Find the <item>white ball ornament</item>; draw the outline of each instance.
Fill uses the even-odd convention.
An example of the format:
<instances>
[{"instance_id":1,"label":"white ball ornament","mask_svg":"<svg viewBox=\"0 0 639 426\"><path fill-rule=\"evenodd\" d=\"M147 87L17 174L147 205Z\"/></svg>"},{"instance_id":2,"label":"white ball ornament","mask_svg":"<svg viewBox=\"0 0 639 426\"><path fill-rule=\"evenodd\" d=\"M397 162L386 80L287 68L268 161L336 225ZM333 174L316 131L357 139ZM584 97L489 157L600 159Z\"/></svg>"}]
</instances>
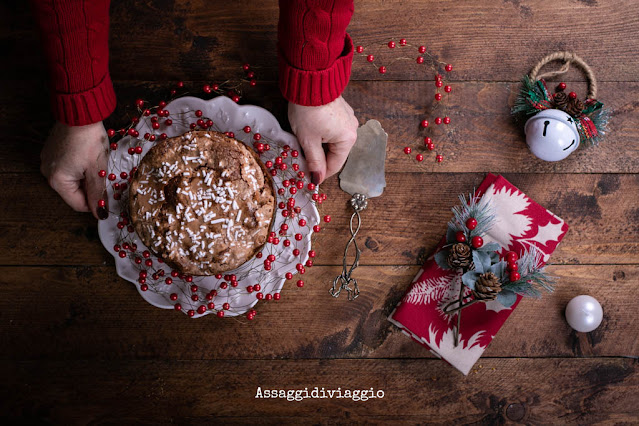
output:
<instances>
[{"instance_id":1,"label":"white ball ornament","mask_svg":"<svg viewBox=\"0 0 639 426\"><path fill-rule=\"evenodd\" d=\"M530 150L535 156L545 161L553 162L563 160L579 146L580 140L578 129L574 118L565 112L557 109L548 109L540 112L528 119L524 129L526 136L526 140Z\"/></svg>"},{"instance_id":2,"label":"white ball ornament","mask_svg":"<svg viewBox=\"0 0 639 426\"><path fill-rule=\"evenodd\" d=\"M601 324L603 317L603 311L601 306L595 298L587 295L579 295L571 300L566 307L565 312L566 319L569 325L575 330L579 332L590 332L596 329Z\"/></svg>"}]
</instances>

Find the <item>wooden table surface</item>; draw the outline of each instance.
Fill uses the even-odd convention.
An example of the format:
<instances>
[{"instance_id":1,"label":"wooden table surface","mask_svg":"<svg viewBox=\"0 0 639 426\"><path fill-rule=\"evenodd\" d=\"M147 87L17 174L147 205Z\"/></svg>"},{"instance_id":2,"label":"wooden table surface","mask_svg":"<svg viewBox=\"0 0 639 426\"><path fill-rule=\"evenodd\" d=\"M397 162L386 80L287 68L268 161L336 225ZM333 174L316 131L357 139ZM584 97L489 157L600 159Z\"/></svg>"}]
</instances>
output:
<instances>
[{"instance_id":1,"label":"wooden table surface","mask_svg":"<svg viewBox=\"0 0 639 426\"><path fill-rule=\"evenodd\" d=\"M87 214L74 213L48 186L39 172L39 151L53 120L48 108L45 72L37 38L26 2L4 2L0 7L0 39L3 57L1 89L0 212L0 316L2 375L0 418L50 423L243 423L388 422L577 424L639 422L639 330L637 319L639 272L639 15L632 0L494 0L441 2L358 0L349 30L357 45L403 36L454 65L450 112L455 132L444 148L445 162L436 165L431 155L420 165L402 154L403 145L416 146L422 136L417 125L433 97L432 75L409 65L395 67L384 77L359 58L354 62L352 80L344 94L361 122L376 117L389 134L386 191L365 214L361 235L363 253L357 275L363 293L355 302L331 298L326 289L339 270L349 214L346 197L334 176L321 187L329 194L323 210L334 218L316 240L319 256L306 275L303 290L287 283L281 301L260 303L255 321L206 317L195 321L175 312L156 309L137 296L134 286L116 276L113 259L98 240L96 221ZM500 173L542 205L565 219L571 227L547 269L561 279L555 294L521 302L467 378L404 335L386 319L407 288L423 259L435 248L459 194L478 186L486 172ZM118 126L130 117L132 101L138 97L156 100L180 79L192 87L236 76L243 61L256 65L260 82L242 102L267 107L286 126L286 105L275 86L277 1L113 0L111 8L111 71L120 104L109 125ZM599 80L599 98L614 109L608 139L597 148L581 149L560 163L544 163L532 157L509 113L521 76L548 52L573 49L589 62ZM384 398L358 402L348 399L255 399L257 389L299 389L316 387L384 390ZM595 332L584 334L571 331L562 314L567 301L579 294L592 294L604 307L604 322ZM583 94L585 86L580 74L572 70L563 80Z\"/></svg>"}]
</instances>

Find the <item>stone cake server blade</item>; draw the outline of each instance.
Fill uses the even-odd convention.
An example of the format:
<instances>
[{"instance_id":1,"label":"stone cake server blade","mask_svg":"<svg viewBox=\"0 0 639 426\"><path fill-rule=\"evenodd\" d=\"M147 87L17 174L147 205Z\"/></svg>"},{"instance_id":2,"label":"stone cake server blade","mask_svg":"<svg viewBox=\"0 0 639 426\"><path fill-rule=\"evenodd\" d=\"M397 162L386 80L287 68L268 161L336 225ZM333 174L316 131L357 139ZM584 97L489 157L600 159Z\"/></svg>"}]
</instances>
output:
<instances>
[{"instance_id":1,"label":"stone cake server blade","mask_svg":"<svg viewBox=\"0 0 639 426\"><path fill-rule=\"evenodd\" d=\"M352 277L352 273L358 265L361 252L357 244L356 237L361 225L360 212L367 207L369 198L380 196L386 186L385 175L385 168L386 148L388 136L377 120L370 120L357 129L357 140L350 153L346 163L339 177L341 189L351 195L350 203L354 211L350 219L350 231L351 235L344 252L342 273L335 278L329 292L334 297L338 298L342 290L346 290L348 300L353 300L359 296L359 290L357 280ZM348 251L351 245L355 248L355 259L349 269L347 259ZM357 218L357 223L354 227L354 218Z\"/></svg>"}]
</instances>

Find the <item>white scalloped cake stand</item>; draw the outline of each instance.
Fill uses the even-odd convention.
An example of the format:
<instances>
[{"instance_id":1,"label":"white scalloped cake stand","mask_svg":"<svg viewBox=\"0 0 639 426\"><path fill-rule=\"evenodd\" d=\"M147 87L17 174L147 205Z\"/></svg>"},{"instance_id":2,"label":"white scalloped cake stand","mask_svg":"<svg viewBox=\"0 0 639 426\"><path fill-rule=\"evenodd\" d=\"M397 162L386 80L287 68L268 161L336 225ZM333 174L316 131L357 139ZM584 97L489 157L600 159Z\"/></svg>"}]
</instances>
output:
<instances>
[{"instance_id":1,"label":"white scalloped cake stand","mask_svg":"<svg viewBox=\"0 0 639 426\"><path fill-rule=\"evenodd\" d=\"M247 312L260 300L258 294L268 299L274 294L280 292L286 279L286 273L298 274L298 264L305 265L309 257L313 227L321 222L312 194L317 192L305 188L291 195L287 187L284 195L276 195L278 203L293 198L301 210L293 219L282 216L280 209L276 209L276 215L271 231L279 231L282 223L286 222L289 228L284 235L276 235L281 240L277 245L267 243L262 252L261 258L254 257L239 268L224 274L235 275L238 283L236 287L222 284L225 278L205 277L193 277L192 283L176 277L169 286L165 282L171 270L154 256L150 256L152 267L146 267L141 254L147 249L135 233L129 233L126 228L119 230L120 212L126 211L127 190L123 191L120 200L114 200L113 182L108 182L107 188L110 214L108 219L99 221L98 228L100 239L107 250L114 256L118 275L134 284L141 296L150 304L163 309L174 309L176 303L180 304L184 313L194 309L194 318L224 310L224 317L241 315ZM209 100L192 97L181 97L169 103L164 109L169 111L173 124L167 127L163 122L158 130L151 130L151 117L142 117L136 127L140 135L166 133L168 137L178 136L190 130L189 124L196 121L195 110L202 110L202 116L213 120L216 130L234 132L236 137L252 149L254 132L262 134L263 142L271 143L271 149L261 155L263 161L274 161L285 145L290 146L290 153L294 150L301 151L298 141L293 135L282 130L278 122L270 112L257 106L246 105L240 106L223 95ZM119 141L117 150L112 151L107 173L115 173L121 183L127 181L119 178L121 172L131 170L154 144L139 137L126 136ZM285 171L279 170L273 179L276 190L284 187L282 182L291 178L298 178L298 173L289 168ZM121 258L113 247L125 241L137 245L137 250ZM301 153L297 158L288 157L286 161L298 163L300 171L308 175L307 164ZM138 281L142 270L148 271L147 290L143 292ZM264 261L271 253L277 257L269 271L264 270ZM142 154L129 155L128 147L142 145ZM214 308L198 314L197 307L213 302ZM164 269L165 275L156 280L151 279L152 272ZM215 289L217 293L212 300L207 300L205 295ZM260 291L250 291L246 288L260 283ZM247 125L251 127L251 133L245 133L242 129ZM170 294L177 294L178 298L175 302L170 299ZM300 219L307 220L305 226L299 226ZM297 234L303 235L300 242L293 237ZM135 263L135 257L141 257L142 264ZM195 293L191 289L192 284L199 286ZM291 246L285 247L283 242L287 238ZM222 307L226 302L230 305L226 311ZM294 249L299 250L299 256L294 255ZM198 302L192 299L197 294Z\"/></svg>"}]
</instances>

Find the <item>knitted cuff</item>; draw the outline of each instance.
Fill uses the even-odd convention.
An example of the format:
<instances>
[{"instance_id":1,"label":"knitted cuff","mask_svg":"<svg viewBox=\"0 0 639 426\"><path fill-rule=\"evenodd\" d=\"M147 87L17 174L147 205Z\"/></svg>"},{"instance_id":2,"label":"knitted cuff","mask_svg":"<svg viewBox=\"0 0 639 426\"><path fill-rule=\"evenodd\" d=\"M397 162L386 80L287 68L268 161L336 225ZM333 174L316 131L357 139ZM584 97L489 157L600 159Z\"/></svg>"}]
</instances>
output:
<instances>
[{"instance_id":1,"label":"knitted cuff","mask_svg":"<svg viewBox=\"0 0 639 426\"><path fill-rule=\"evenodd\" d=\"M52 93L51 100L52 106L52 110L56 119L65 124L72 126L80 126L95 123L103 120L109 116L114 110L116 105L116 99L111 79L108 72L102 81L95 87L83 92L70 94L60 93Z\"/></svg>"},{"instance_id":2,"label":"knitted cuff","mask_svg":"<svg viewBox=\"0 0 639 426\"><path fill-rule=\"evenodd\" d=\"M284 98L293 103L305 106L318 106L328 104L340 96L348 83L350 76L354 48L350 36L346 33L344 52L328 69L313 71L301 70L290 65L280 52L279 56L279 85Z\"/></svg>"}]
</instances>

